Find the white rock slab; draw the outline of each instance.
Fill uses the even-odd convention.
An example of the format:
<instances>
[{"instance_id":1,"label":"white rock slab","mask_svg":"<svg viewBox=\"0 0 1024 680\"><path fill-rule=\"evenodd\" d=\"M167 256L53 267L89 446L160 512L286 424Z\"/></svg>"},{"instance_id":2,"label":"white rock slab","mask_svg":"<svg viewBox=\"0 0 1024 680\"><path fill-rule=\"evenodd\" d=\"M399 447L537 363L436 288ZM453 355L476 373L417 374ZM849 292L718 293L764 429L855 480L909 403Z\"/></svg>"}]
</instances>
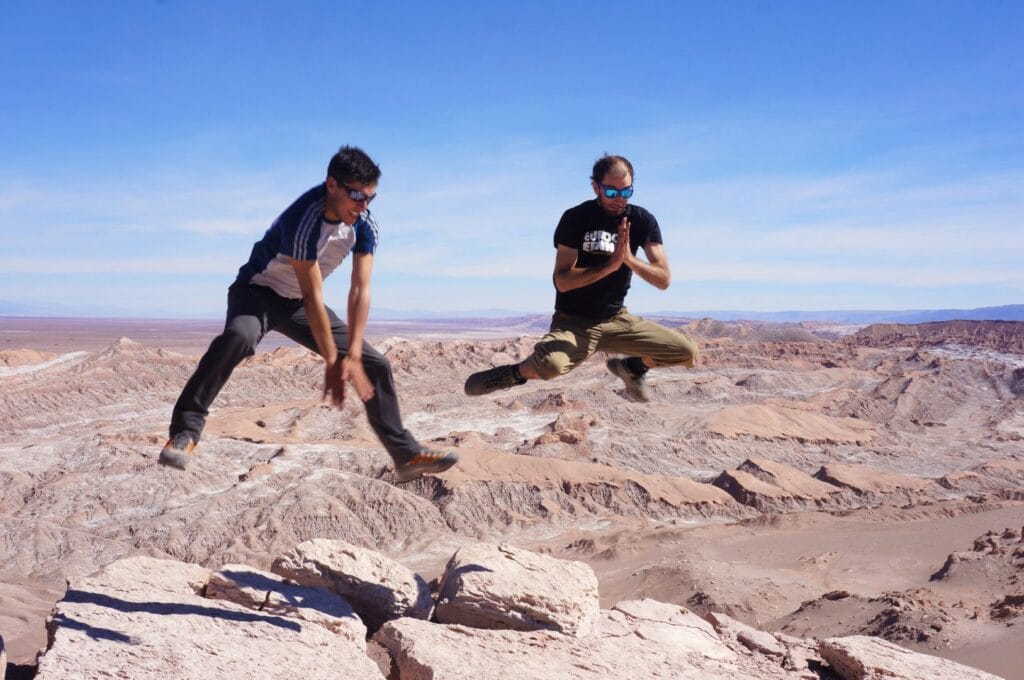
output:
<instances>
[{"instance_id":1,"label":"white rock slab","mask_svg":"<svg viewBox=\"0 0 1024 680\"><path fill-rule=\"evenodd\" d=\"M583 562L557 559L511 546L480 543L461 548L450 560L441 581L435 615L436 621L479 628L521 630L550 630L578 636L588 635L599 614L598 583L593 570Z\"/></svg>"},{"instance_id":2,"label":"white rock slab","mask_svg":"<svg viewBox=\"0 0 1024 680\"><path fill-rule=\"evenodd\" d=\"M370 630L375 630L386 621L402 617L428 619L434 606L429 589L424 579L402 565L375 551L357 546L341 540L314 539L302 543L275 560L271 568L274 573L304 586L323 588L335 593L350 603Z\"/></svg>"},{"instance_id":3,"label":"white rock slab","mask_svg":"<svg viewBox=\"0 0 1024 680\"><path fill-rule=\"evenodd\" d=\"M204 587L210 572L195 565L138 556L113 563L90 577L72 580L64 598L57 603L48 625L52 642L38 664L38 680L105 678L131 678L137 680L252 678L361 678L381 680L383 676L361 647L319 625L281 615L258 612L227 601L207 599L196 593Z\"/></svg>"},{"instance_id":4,"label":"white rock slab","mask_svg":"<svg viewBox=\"0 0 1024 680\"><path fill-rule=\"evenodd\" d=\"M365 649L366 628L349 603L337 595L324 589L300 586L272 573L261 571L245 565L226 565L211 575L205 591L206 598L226 600L269 614L276 614L319 624L335 633L343 636Z\"/></svg>"},{"instance_id":5,"label":"white rock slab","mask_svg":"<svg viewBox=\"0 0 1024 680\"><path fill-rule=\"evenodd\" d=\"M747 648L770 656L784 657L788 651L785 645L771 633L759 630L732 618L722 613L710 612L706 617L720 635L728 635L733 637Z\"/></svg>"},{"instance_id":6,"label":"white rock slab","mask_svg":"<svg viewBox=\"0 0 1024 680\"><path fill-rule=\"evenodd\" d=\"M778 632L773 634L787 649L782 665L789 670L809 671L812 662L819 665L824 663L818 650L817 640L810 638L798 638Z\"/></svg>"},{"instance_id":7,"label":"white rock slab","mask_svg":"<svg viewBox=\"0 0 1024 680\"><path fill-rule=\"evenodd\" d=\"M670 678L684 680L734 680L745 677L774 678L797 678L780 669L755 676L747 672L761 662L750 658L740 658L719 640L709 624L682 607L646 600L622 603L611 610L601 611L590 635L583 638L547 631L484 630L458 625L442 625L407 619L392 621L381 628L373 639L388 648L394 658L402 680L474 680L509 677L545 680L627 678L631 680L649 678ZM778 668L777 662L762 665L764 669Z\"/></svg>"},{"instance_id":8,"label":"white rock slab","mask_svg":"<svg viewBox=\"0 0 1024 680\"><path fill-rule=\"evenodd\" d=\"M1003 680L997 676L945 659L911 651L880 638L867 636L852 636L840 638L830 638L819 642L819 650L823 658L843 680L920 680L924 678L941 678L945 680Z\"/></svg>"}]
</instances>

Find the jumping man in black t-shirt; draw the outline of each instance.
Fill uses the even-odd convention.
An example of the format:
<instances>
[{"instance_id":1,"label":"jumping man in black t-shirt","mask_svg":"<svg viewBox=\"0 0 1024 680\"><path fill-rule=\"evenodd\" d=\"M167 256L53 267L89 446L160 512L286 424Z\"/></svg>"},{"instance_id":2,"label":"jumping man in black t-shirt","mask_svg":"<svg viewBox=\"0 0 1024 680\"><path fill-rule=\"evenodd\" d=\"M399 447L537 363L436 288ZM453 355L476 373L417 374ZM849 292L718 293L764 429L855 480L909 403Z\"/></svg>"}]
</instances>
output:
<instances>
[{"instance_id":1,"label":"jumping man in black t-shirt","mask_svg":"<svg viewBox=\"0 0 1024 680\"><path fill-rule=\"evenodd\" d=\"M668 289L671 275L657 219L645 209L627 203L633 192L633 167L625 157L605 155L595 163L591 180L596 198L565 211L556 229L553 242L557 250L554 274L556 292L555 310L549 331L535 347L532 355L518 364L500 366L471 375L465 383L466 395L477 396L523 384L531 378L549 379L567 373L597 351L627 354L627 359L614 358L607 361L607 370L624 381L627 392L638 401L650 401L650 391L645 379L648 369L657 366L685 365L693 368L697 352L696 343L682 334L628 313L623 303L634 273L659 289ZM635 257L639 248L643 248L647 261Z\"/></svg>"}]
</instances>

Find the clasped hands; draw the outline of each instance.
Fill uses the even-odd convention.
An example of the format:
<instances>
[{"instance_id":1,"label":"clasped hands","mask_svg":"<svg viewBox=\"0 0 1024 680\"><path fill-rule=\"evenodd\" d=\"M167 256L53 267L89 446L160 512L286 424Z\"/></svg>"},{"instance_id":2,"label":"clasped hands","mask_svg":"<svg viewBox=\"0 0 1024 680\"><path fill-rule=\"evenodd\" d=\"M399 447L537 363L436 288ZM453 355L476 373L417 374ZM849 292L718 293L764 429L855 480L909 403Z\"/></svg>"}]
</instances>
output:
<instances>
[{"instance_id":1,"label":"clasped hands","mask_svg":"<svg viewBox=\"0 0 1024 680\"><path fill-rule=\"evenodd\" d=\"M632 252L630 245L630 223L624 215L618 225L616 245L609 261L608 267L613 271L617 270L624 264L628 267L632 268L636 259Z\"/></svg>"},{"instance_id":2,"label":"clasped hands","mask_svg":"<svg viewBox=\"0 0 1024 680\"><path fill-rule=\"evenodd\" d=\"M338 357L333 363L326 364L325 368L324 389L323 396L332 405L340 409L344 405L345 393L345 382L350 383L358 395L364 402L374 398L374 388L364 369L361 356L357 357L346 355Z\"/></svg>"}]
</instances>

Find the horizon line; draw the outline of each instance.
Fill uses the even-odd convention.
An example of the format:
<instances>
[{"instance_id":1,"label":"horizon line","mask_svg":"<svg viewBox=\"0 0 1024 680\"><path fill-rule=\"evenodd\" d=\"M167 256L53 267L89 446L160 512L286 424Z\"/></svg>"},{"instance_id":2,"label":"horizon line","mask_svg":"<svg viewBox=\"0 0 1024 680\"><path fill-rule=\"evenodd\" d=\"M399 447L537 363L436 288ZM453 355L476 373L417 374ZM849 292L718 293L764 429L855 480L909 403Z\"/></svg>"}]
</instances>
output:
<instances>
[{"instance_id":1,"label":"horizon line","mask_svg":"<svg viewBox=\"0 0 1024 680\"><path fill-rule=\"evenodd\" d=\"M637 312L650 316L692 319L712 318L716 315L742 315L765 316L828 314L838 315L867 314L890 315L940 313L974 313L992 310L1018 310L1024 314L1024 303L965 308L903 308L895 309L873 308L753 310L733 309L686 310L655 310ZM438 311L424 310L421 317L410 310L400 310L381 308L375 318L374 310L370 310L369 322L417 321L422 322L434 322L489 319L494 321L549 316L555 310L537 311L523 311L499 309L485 309L458 311ZM12 313L0 312L0 319L25 319L120 321L181 321L210 322L223 320L223 314L203 316L168 315L146 316L94 313ZM824 318L820 319L803 319L808 321L817 320L828 321L833 319Z\"/></svg>"}]
</instances>

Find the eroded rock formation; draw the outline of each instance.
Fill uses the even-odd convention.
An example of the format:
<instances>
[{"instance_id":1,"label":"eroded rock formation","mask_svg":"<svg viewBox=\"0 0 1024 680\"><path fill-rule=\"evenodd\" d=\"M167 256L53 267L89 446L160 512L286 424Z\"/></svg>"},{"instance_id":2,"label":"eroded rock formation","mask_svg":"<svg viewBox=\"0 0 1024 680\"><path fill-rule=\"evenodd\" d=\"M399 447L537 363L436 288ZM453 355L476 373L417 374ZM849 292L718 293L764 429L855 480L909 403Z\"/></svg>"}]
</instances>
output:
<instances>
[{"instance_id":1,"label":"eroded rock formation","mask_svg":"<svg viewBox=\"0 0 1024 680\"><path fill-rule=\"evenodd\" d=\"M596 580L581 563L559 560L508 546L483 546L451 559L441 596L460 574L491 573L484 587L471 588L465 581L449 599L465 601L475 592L489 615L467 617L463 623L430 622L392 609L372 642L387 650L387 657L371 660L361 620L337 593L297 584L243 565L229 565L215 573L193 564L139 557L117 561L88 577L73 580L48 621L49 646L40 659L37 679L118 677L176 679L246 677L428 680L503 677L510 672L537 680L597 679L613 677L760 680L765 678L814 680L828 667L842 679L943 677L958 680L982 680L996 677L953 662L912 652L881 640L865 637L835 638L817 642L761 631L716 612L705 620L684 607L651 600L623 601L604 611L597 608ZM390 590L401 567L380 555L364 554L335 559L349 548L311 541L279 563L302 562L301 576L330 562L331 575L322 582L354 596L366 589ZM539 625L523 626L525 608L530 608L533 623L562 616L562 633ZM561 598L551 596L568 578L580 584ZM384 576L388 582L368 583L370 572Z\"/></svg>"}]
</instances>

